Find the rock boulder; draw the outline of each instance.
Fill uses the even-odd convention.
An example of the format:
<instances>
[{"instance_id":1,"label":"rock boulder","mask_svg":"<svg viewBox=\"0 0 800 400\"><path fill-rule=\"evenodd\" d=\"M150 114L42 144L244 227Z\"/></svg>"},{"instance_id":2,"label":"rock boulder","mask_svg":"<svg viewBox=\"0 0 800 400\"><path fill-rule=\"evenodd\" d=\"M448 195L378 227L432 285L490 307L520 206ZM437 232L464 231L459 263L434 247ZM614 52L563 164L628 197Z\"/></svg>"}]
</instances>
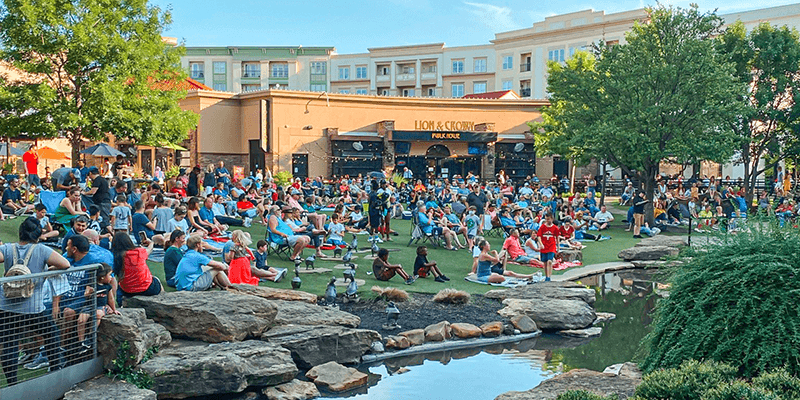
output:
<instances>
[{"instance_id":1,"label":"rock boulder","mask_svg":"<svg viewBox=\"0 0 800 400\"><path fill-rule=\"evenodd\" d=\"M334 392L340 392L364 386L368 383L368 375L359 371L354 368L349 368L341 365L335 362L329 362L313 368L306 373L306 377L310 379L317 385Z\"/></svg>"},{"instance_id":2,"label":"rock boulder","mask_svg":"<svg viewBox=\"0 0 800 400\"><path fill-rule=\"evenodd\" d=\"M500 321L486 323L480 326L480 328L484 337L496 337L502 334L504 329L504 324Z\"/></svg>"},{"instance_id":3,"label":"rock boulder","mask_svg":"<svg viewBox=\"0 0 800 400\"><path fill-rule=\"evenodd\" d=\"M258 286L243 284L233 285L238 288L240 293L245 294L252 295L269 300L297 301L312 304L317 304L317 296L313 294L301 291L274 288L263 286Z\"/></svg>"},{"instance_id":4,"label":"rock boulder","mask_svg":"<svg viewBox=\"0 0 800 400\"><path fill-rule=\"evenodd\" d=\"M563 374L556 376L541 383L536 387L530 390L522 392L508 392L499 396L494 400L545 400L554 399L559 395L570 390L585 390L603 396L617 395L621 399L626 399L633 396L636 386L641 383L641 379L602 373L584 369L574 369Z\"/></svg>"},{"instance_id":5,"label":"rock boulder","mask_svg":"<svg viewBox=\"0 0 800 400\"><path fill-rule=\"evenodd\" d=\"M438 323L427 326L424 330L425 338L425 342L437 342L444 341L450 339L451 335L450 328L450 323L447 321L441 321Z\"/></svg>"},{"instance_id":6,"label":"rock boulder","mask_svg":"<svg viewBox=\"0 0 800 400\"><path fill-rule=\"evenodd\" d=\"M105 368L110 368L112 362L117 356L117 351L121 343L128 342L129 348L129 354L133 357L129 362L130 366L139 364L150 348L165 348L172 340L169 330L147 318L144 310L136 308L120 308L120 315L111 314L103 317L97 331L98 352L103 358Z\"/></svg>"},{"instance_id":7,"label":"rock boulder","mask_svg":"<svg viewBox=\"0 0 800 400\"><path fill-rule=\"evenodd\" d=\"M635 247L641 247L662 246L678 248L687 247L688 245L688 237L684 236L677 236L657 235L657 236L646 238L642 240L635 244Z\"/></svg>"},{"instance_id":8,"label":"rock boulder","mask_svg":"<svg viewBox=\"0 0 800 400\"><path fill-rule=\"evenodd\" d=\"M248 386L272 386L291 381L299 371L292 359L290 351L278 346L256 340L240 342L208 344L196 342L177 342L138 367L154 379L153 389L158 393L159 398L178 398L243 392Z\"/></svg>"},{"instance_id":9,"label":"rock boulder","mask_svg":"<svg viewBox=\"0 0 800 400\"><path fill-rule=\"evenodd\" d=\"M520 331L520 333L528 333L535 332L539 330L536 324L529 316L525 315L516 315L512 317L511 316L510 321L514 327Z\"/></svg>"},{"instance_id":10,"label":"rock boulder","mask_svg":"<svg viewBox=\"0 0 800 400\"><path fill-rule=\"evenodd\" d=\"M425 341L425 330L421 329L412 329L414 330L405 331L398 334L399 336L403 336L407 338L411 346L422 345Z\"/></svg>"},{"instance_id":11,"label":"rock boulder","mask_svg":"<svg viewBox=\"0 0 800 400\"><path fill-rule=\"evenodd\" d=\"M541 301L537 299L518 299L506 298L502 303L505 307L497 313L506 318L511 318L518 315L526 315L532 319L540 329L556 330L581 329L590 326L596 318L594 310L585 302L578 300L566 300L550 299L546 301Z\"/></svg>"},{"instance_id":12,"label":"rock boulder","mask_svg":"<svg viewBox=\"0 0 800 400\"><path fill-rule=\"evenodd\" d=\"M100 400L115 399L138 400L157 400L157 395L155 391L144 389L140 389L134 385L123 381L114 381L103 374L90 380L81 383L63 395L64 400Z\"/></svg>"},{"instance_id":13,"label":"rock boulder","mask_svg":"<svg viewBox=\"0 0 800 400\"><path fill-rule=\"evenodd\" d=\"M567 250L562 250L558 252L558 256L561 260L565 262L569 262L582 261L582 251L575 249L565 249Z\"/></svg>"},{"instance_id":14,"label":"rock boulder","mask_svg":"<svg viewBox=\"0 0 800 400\"><path fill-rule=\"evenodd\" d=\"M320 393L314 383L300 380L299 379L295 379L290 382L276 386L263 389L262 393L267 397L267 400L303 400L312 399L320 396Z\"/></svg>"},{"instance_id":15,"label":"rock boulder","mask_svg":"<svg viewBox=\"0 0 800 400\"><path fill-rule=\"evenodd\" d=\"M455 323L450 325L453 336L463 339L480 337L482 334L482 330L478 327L472 324L466 323Z\"/></svg>"},{"instance_id":16,"label":"rock boulder","mask_svg":"<svg viewBox=\"0 0 800 400\"><path fill-rule=\"evenodd\" d=\"M411 344L407 337L403 336L390 336L387 338L386 347L388 349L395 349L400 350L410 348Z\"/></svg>"},{"instance_id":17,"label":"rock boulder","mask_svg":"<svg viewBox=\"0 0 800 400\"><path fill-rule=\"evenodd\" d=\"M509 298L522 299L540 299L575 300L579 300L592 305L595 301L595 291L584 286L571 282L560 282L553 281L549 282L540 282L534 285L526 285L521 287L510 289L492 290L486 293L485 297L493 299L502 300Z\"/></svg>"},{"instance_id":18,"label":"rock boulder","mask_svg":"<svg viewBox=\"0 0 800 400\"><path fill-rule=\"evenodd\" d=\"M360 318L352 314L329 307L295 301L284 301L276 300L271 302L277 309L277 315L274 322L279 325L287 325L291 324L300 325L334 325L346 327L355 328L360 325Z\"/></svg>"},{"instance_id":19,"label":"rock boulder","mask_svg":"<svg viewBox=\"0 0 800 400\"><path fill-rule=\"evenodd\" d=\"M258 297L222 291L212 291L208 292L178 292L164 293L157 296L138 296L127 298L125 302L126 307L143 308L149 318L166 327L173 336L194 339L212 343L244 340L250 338L258 338L275 320L277 309L273 302ZM293 304L306 304L293 302Z\"/></svg>"},{"instance_id":20,"label":"rock boulder","mask_svg":"<svg viewBox=\"0 0 800 400\"><path fill-rule=\"evenodd\" d=\"M659 260L665 257L673 257L679 255L679 251L676 247L658 246L641 246L625 249L618 253L618 257L624 259L625 261L638 260Z\"/></svg>"},{"instance_id":21,"label":"rock boulder","mask_svg":"<svg viewBox=\"0 0 800 400\"><path fill-rule=\"evenodd\" d=\"M307 368L333 361L345 364L354 364L359 363L362 355L369 351L373 342L383 340L377 331L361 329L354 329L337 326L305 325L286 325L272 328L261 336L262 340L282 347L290 351L295 362L303 368Z\"/></svg>"},{"instance_id":22,"label":"rock boulder","mask_svg":"<svg viewBox=\"0 0 800 400\"><path fill-rule=\"evenodd\" d=\"M602 334L602 327L591 327L585 329L563 330L558 332L561 336L576 337L581 338L596 337Z\"/></svg>"}]
</instances>

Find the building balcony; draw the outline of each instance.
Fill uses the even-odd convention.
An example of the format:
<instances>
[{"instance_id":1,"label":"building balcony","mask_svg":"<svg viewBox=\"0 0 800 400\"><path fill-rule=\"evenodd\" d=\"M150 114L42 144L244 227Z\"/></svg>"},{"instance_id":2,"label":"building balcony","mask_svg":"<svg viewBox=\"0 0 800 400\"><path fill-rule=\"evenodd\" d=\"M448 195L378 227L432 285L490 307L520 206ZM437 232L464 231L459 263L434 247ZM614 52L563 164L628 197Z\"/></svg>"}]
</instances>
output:
<instances>
[{"instance_id":1,"label":"building balcony","mask_svg":"<svg viewBox=\"0 0 800 400\"><path fill-rule=\"evenodd\" d=\"M325 74L311 74L310 76L310 80L313 82L325 82L327 79L327 75Z\"/></svg>"},{"instance_id":2,"label":"building balcony","mask_svg":"<svg viewBox=\"0 0 800 400\"><path fill-rule=\"evenodd\" d=\"M396 80L399 81L412 81L416 80L416 75L414 74L399 74L396 76Z\"/></svg>"},{"instance_id":3,"label":"building balcony","mask_svg":"<svg viewBox=\"0 0 800 400\"><path fill-rule=\"evenodd\" d=\"M421 75L421 79L424 80L433 80L437 79L437 73L435 72L423 72Z\"/></svg>"},{"instance_id":4,"label":"building balcony","mask_svg":"<svg viewBox=\"0 0 800 400\"><path fill-rule=\"evenodd\" d=\"M520 97L530 97L531 95L531 89L529 88L521 88L520 91Z\"/></svg>"},{"instance_id":5,"label":"building balcony","mask_svg":"<svg viewBox=\"0 0 800 400\"><path fill-rule=\"evenodd\" d=\"M389 75L377 75L376 77L376 81L379 82L387 82L391 81L391 76Z\"/></svg>"},{"instance_id":6,"label":"building balcony","mask_svg":"<svg viewBox=\"0 0 800 400\"><path fill-rule=\"evenodd\" d=\"M261 77L261 73L260 71L247 70L243 71L241 77L244 78L259 78Z\"/></svg>"},{"instance_id":7,"label":"building balcony","mask_svg":"<svg viewBox=\"0 0 800 400\"><path fill-rule=\"evenodd\" d=\"M531 70L531 64L529 61L528 63L524 63L520 64L520 72L530 72Z\"/></svg>"},{"instance_id":8,"label":"building balcony","mask_svg":"<svg viewBox=\"0 0 800 400\"><path fill-rule=\"evenodd\" d=\"M196 80L199 79L204 79L204 72L200 71L193 71L189 74L191 78Z\"/></svg>"}]
</instances>

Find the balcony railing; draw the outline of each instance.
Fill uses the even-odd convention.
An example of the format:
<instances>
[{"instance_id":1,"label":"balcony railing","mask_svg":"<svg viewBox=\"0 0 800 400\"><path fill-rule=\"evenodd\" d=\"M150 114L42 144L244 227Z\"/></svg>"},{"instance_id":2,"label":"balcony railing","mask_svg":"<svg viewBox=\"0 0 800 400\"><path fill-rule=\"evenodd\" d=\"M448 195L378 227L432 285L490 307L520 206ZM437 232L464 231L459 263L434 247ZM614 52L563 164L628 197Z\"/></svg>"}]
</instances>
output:
<instances>
[{"instance_id":1,"label":"balcony railing","mask_svg":"<svg viewBox=\"0 0 800 400\"><path fill-rule=\"evenodd\" d=\"M529 88L524 88L520 89L520 96L523 97L530 97L531 95L531 89Z\"/></svg>"},{"instance_id":2,"label":"balcony railing","mask_svg":"<svg viewBox=\"0 0 800 400\"><path fill-rule=\"evenodd\" d=\"M528 63L524 63L520 64L520 72L527 72L531 71L531 64L529 61Z\"/></svg>"},{"instance_id":3,"label":"balcony railing","mask_svg":"<svg viewBox=\"0 0 800 400\"><path fill-rule=\"evenodd\" d=\"M203 79L204 77L204 72L202 71L191 71L191 73L190 75L192 79Z\"/></svg>"},{"instance_id":4,"label":"balcony railing","mask_svg":"<svg viewBox=\"0 0 800 400\"><path fill-rule=\"evenodd\" d=\"M414 80L416 79L416 75L414 74L409 74L411 73L407 74L398 74L396 78L396 80L401 81L405 81Z\"/></svg>"},{"instance_id":5,"label":"balcony railing","mask_svg":"<svg viewBox=\"0 0 800 400\"><path fill-rule=\"evenodd\" d=\"M242 78L260 78L261 74L260 70L243 70L242 73Z\"/></svg>"}]
</instances>

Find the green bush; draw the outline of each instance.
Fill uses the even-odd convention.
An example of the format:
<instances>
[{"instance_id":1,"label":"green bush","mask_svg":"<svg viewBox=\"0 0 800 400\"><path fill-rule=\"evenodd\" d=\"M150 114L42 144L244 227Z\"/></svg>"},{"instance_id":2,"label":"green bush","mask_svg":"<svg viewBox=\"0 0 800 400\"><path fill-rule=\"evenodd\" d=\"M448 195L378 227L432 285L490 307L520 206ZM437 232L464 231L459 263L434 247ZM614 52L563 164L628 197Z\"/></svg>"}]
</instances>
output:
<instances>
[{"instance_id":1,"label":"green bush","mask_svg":"<svg viewBox=\"0 0 800 400\"><path fill-rule=\"evenodd\" d=\"M594 394L584 390L571 390L561 394L556 397L556 400L610 400L617 399L617 396L611 397L605 397Z\"/></svg>"},{"instance_id":2,"label":"green bush","mask_svg":"<svg viewBox=\"0 0 800 400\"><path fill-rule=\"evenodd\" d=\"M791 376L800 374L800 314L796 311L800 300L800 235L796 229L780 228L771 221L751 221L739 234L715 237L716 243L694 253L691 262L675 268L672 272L670 297L658 301L651 333L643 340L644 360L640 365L645 372L680 366L685 360L712 360L728 363L736 368L739 376L750 378L769 371L784 367Z\"/></svg>"},{"instance_id":3,"label":"green bush","mask_svg":"<svg viewBox=\"0 0 800 400\"><path fill-rule=\"evenodd\" d=\"M275 182L278 186L285 187L291 184L293 178L292 174L288 171L280 171L276 173L275 173L273 177L273 178Z\"/></svg>"},{"instance_id":4,"label":"green bush","mask_svg":"<svg viewBox=\"0 0 800 400\"><path fill-rule=\"evenodd\" d=\"M770 373L762 375L753 379L753 383L754 385L771 391L775 393L780 393L785 399L800 399L800 379L792 376L784 369L781 369Z\"/></svg>"}]
</instances>

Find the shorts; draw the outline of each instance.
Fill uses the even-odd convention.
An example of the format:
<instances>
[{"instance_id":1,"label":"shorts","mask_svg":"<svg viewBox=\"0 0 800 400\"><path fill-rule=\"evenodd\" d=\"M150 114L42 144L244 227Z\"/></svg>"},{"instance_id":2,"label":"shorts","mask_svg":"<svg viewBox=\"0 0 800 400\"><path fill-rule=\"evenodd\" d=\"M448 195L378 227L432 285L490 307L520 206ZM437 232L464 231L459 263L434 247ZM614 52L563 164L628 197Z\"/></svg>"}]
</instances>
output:
<instances>
[{"instance_id":1,"label":"shorts","mask_svg":"<svg viewBox=\"0 0 800 400\"><path fill-rule=\"evenodd\" d=\"M71 309L77 313L81 313L83 309L90 305L88 300L83 296L82 295L64 299L63 297L60 301L59 305L61 309L60 311L62 312L67 309Z\"/></svg>"},{"instance_id":2,"label":"shorts","mask_svg":"<svg viewBox=\"0 0 800 400\"><path fill-rule=\"evenodd\" d=\"M477 280L484 283L488 283L488 279L490 275L484 275L482 276L477 276Z\"/></svg>"},{"instance_id":3,"label":"shorts","mask_svg":"<svg viewBox=\"0 0 800 400\"><path fill-rule=\"evenodd\" d=\"M491 266L491 272L499 275L503 275L505 271L501 264L498 263Z\"/></svg>"},{"instance_id":4,"label":"shorts","mask_svg":"<svg viewBox=\"0 0 800 400\"><path fill-rule=\"evenodd\" d=\"M531 257L530 257L526 255L521 255L517 257L512 261L522 264L528 264L532 261Z\"/></svg>"},{"instance_id":5,"label":"shorts","mask_svg":"<svg viewBox=\"0 0 800 400\"><path fill-rule=\"evenodd\" d=\"M297 243L301 236L299 235L290 235L285 238L285 241L289 246L294 247Z\"/></svg>"},{"instance_id":6,"label":"shorts","mask_svg":"<svg viewBox=\"0 0 800 400\"><path fill-rule=\"evenodd\" d=\"M343 241L338 239L332 239L330 238L326 240L326 243L331 244L338 246L344 246L348 245Z\"/></svg>"},{"instance_id":7,"label":"shorts","mask_svg":"<svg viewBox=\"0 0 800 400\"><path fill-rule=\"evenodd\" d=\"M540 254L540 258L542 262L544 262L551 261L555 259L555 252L541 252Z\"/></svg>"},{"instance_id":8,"label":"shorts","mask_svg":"<svg viewBox=\"0 0 800 400\"><path fill-rule=\"evenodd\" d=\"M418 277L423 278L427 277L430 272L430 267L422 267L415 271L415 275L420 276Z\"/></svg>"},{"instance_id":9,"label":"shorts","mask_svg":"<svg viewBox=\"0 0 800 400\"><path fill-rule=\"evenodd\" d=\"M433 228L432 226L432 234L436 236L441 236L443 232L443 228L438 226L434 226Z\"/></svg>"},{"instance_id":10,"label":"shorts","mask_svg":"<svg viewBox=\"0 0 800 400\"><path fill-rule=\"evenodd\" d=\"M369 216L369 226L374 229L376 229L380 226L382 221L382 217L380 214L376 214L370 213Z\"/></svg>"},{"instance_id":11,"label":"shorts","mask_svg":"<svg viewBox=\"0 0 800 400\"><path fill-rule=\"evenodd\" d=\"M467 234L467 238L470 240L474 239L476 235L477 234Z\"/></svg>"},{"instance_id":12,"label":"shorts","mask_svg":"<svg viewBox=\"0 0 800 400\"><path fill-rule=\"evenodd\" d=\"M213 283L213 274L211 270L206 270L203 274L198 277L193 283L189 291L204 291L210 289Z\"/></svg>"},{"instance_id":13,"label":"shorts","mask_svg":"<svg viewBox=\"0 0 800 400\"><path fill-rule=\"evenodd\" d=\"M152 296L160 294L162 290L162 287L160 281L157 277L153 276L151 283L147 289L142 292L134 293L122 292L126 296L133 296L137 295L148 296Z\"/></svg>"},{"instance_id":14,"label":"shorts","mask_svg":"<svg viewBox=\"0 0 800 400\"><path fill-rule=\"evenodd\" d=\"M379 273L375 274L375 278L380 281L387 281L393 277L396 273L394 269L386 268L382 268Z\"/></svg>"}]
</instances>

